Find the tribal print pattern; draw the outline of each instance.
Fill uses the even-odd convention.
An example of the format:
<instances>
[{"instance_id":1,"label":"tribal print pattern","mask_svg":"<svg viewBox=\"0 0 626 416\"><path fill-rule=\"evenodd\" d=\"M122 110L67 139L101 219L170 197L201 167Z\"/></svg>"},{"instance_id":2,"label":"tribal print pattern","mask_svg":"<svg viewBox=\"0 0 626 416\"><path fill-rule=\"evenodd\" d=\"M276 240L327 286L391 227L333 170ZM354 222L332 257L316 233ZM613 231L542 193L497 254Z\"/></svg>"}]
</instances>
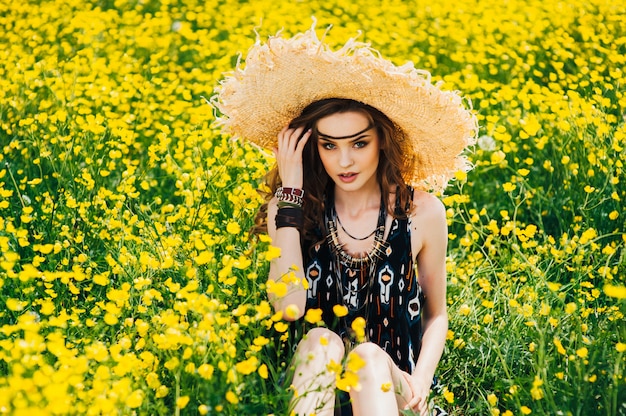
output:
<instances>
[{"instance_id":1,"label":"tribal print pattern","mask_svg":"<svg viewBox=\"0 0 626 416\"><path fill-rule=\"evenodd\" d=\"M314 308L322 309L322 317L326 325L345 339L350 337L350 328L353 320L360 316L367 320L366 332L368 340L381 346L401 369L411 373L419 355L422 335L421 314L424 297L419 284L411 250L409 220L394 219L385 242L385 250L377 261L373 276L368 276L360 270L342 266L340 273L336 273L337 262L333 261L332 250L327 242L317 245L309 252L304 252L305 272L309 285L307 296L307 309ZM340 319L335 316L333 309L336 304L347 306L349 315ZM341 282L334 276L341 275Z\"/></svg>"}]
</instances>

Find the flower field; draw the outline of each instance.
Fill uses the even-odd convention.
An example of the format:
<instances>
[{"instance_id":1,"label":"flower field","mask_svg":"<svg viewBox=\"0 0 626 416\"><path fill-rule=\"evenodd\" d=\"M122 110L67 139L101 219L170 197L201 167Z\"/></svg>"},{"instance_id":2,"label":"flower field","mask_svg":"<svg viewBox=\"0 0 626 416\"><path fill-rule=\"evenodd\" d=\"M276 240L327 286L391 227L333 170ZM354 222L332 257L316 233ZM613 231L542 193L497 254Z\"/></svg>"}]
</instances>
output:
<instances>
[{"instance_id":1,"label":"flower field","mask_svg":"<svg viewBox=\"0 0 626 416\"><path fill-rule=\"evenodd\" d=\"M248 233L262 200L257 190L273 161L267 154L219 133L208 101L222 76L256 40L283 30L287 35L308 29L315 15L319 35L332 23L325 40L338 47L357 34L399 65L411 60L447 89L460 90L471 101L481 123L477 144L469 153L475 169L461 174L441 197L448 209L450 239L448 264L449 340L437 373L444 389L433 398L452 415L626 415L626 13L626 5L610 0L369 1L93 0L30 1L0 3L0 148L0 415L289 415L289 330L267 302L265 283L269 259L278 254L266 237Z\"/></svg>"}]
</instances>

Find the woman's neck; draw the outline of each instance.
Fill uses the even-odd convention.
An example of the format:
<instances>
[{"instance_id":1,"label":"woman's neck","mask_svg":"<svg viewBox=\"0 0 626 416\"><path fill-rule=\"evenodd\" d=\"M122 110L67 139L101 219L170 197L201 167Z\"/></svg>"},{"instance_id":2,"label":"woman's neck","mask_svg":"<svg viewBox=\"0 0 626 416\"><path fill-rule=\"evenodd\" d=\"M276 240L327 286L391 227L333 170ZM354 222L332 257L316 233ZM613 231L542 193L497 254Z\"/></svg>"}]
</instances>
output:
<instances>
[{"instance_id":1,"label":"woman's neck","mask_svg":"<svg viewBox=\"0 0 626 416\"><path fill-rule=\"evenodd\" d=\"M374 186L368 187L368 189L361 189L357 191L351 192L344 191L336 187L334 192L335 206L338 212L341 212L353 218L358 217L360 214L369 210L380 210L381 194L381 190L378 184Z\"/></svg>"}]
</instances>

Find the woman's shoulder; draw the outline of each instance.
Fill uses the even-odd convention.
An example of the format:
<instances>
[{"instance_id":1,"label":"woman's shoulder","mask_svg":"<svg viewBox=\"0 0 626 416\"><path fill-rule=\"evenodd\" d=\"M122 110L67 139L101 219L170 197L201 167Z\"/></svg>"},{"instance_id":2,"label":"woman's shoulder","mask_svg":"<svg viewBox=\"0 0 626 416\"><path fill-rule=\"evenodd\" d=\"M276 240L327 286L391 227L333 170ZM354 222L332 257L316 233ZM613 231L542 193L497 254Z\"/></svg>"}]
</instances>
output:
<instances>
[{"instance_id":1,"label":"woman's shoulder","mask_svg":"<svg viewBox=\"0 0 626 416\"><path fill-rule=\"evenodd\" d=\"M410 217L411 229L411 244L414 255L417 256L425 246L436 247L445 247L447 239L447 222L445 205L438 197L425 191L415 190L413 197L413 211Z\"/></svg>"},{"instance_id":2,"label":"woman's shoulder","mask_svg":"<svg viewBox=\"0 0 626 416\"><path fill-rule=\"evenodd\" d=\"M445 207L442 201L436 196L431 193L417 189L413 190L413 211L410 217L421 217L426 219L445 218Z\"/></svg>"}]
</instances>

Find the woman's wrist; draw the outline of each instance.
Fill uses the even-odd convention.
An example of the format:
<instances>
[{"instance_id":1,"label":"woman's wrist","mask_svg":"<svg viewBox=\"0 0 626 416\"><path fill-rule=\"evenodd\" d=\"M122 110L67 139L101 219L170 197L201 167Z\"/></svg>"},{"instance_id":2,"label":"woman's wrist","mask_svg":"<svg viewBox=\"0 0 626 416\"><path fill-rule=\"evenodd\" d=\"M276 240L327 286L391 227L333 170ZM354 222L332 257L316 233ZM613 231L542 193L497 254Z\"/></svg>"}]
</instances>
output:
<instances>
[{"instance_id":1,"label":"woman's wrist","mask_svg":"<svg viewBox=\"0 0 626 416\"><path fill-rule=\"evenodd\" d=\"M298 229L299 231L302 230L304 223L304 218L303 213L301 207L279 207L275 219L276 230L277 229L288 227L292 227Z\"/></svg>"},{"instance_id":2,"label":"woman's wrist","mask_svg":"<svg viewBox=\"0 0 626 416\"><path fill-rule=\"evenodd\" d=\"M433 383L435 378L434 373L430 374L430 372L429 371L427 375L425 371L421 371L417 370L419 371L413 371L413 373L409 376L413 379L415 383L419 385L424 386L429 389L433 386Z\"/></svg>"},{"instance_id":3,"label":"woman's wrist","mask_svg":"<svg viewBox=\"0 0 626 416\"><path fill-rule=\"evenodd\" d=\"M302 188L281 186L276 189L275 195L278 201L279 207L281 203L293 204L291 205L302 207L303 203L304 194L304 190Z\"/></svg>"},{"instance_id":4,"label":"woman's wrist","mask_svg":"<svg viewBox=\"0 0 626 416\"><path fill-rule=\"evenodd\" d=\"M304 195L304 190L300 188L288 187L281 186L276 190L275 195L278 201L277 204L278 209L275 219L276 229L287 227L292 227L302 231L304 223L304 217L302 208Z\"/></svg>"}]
</instances>

